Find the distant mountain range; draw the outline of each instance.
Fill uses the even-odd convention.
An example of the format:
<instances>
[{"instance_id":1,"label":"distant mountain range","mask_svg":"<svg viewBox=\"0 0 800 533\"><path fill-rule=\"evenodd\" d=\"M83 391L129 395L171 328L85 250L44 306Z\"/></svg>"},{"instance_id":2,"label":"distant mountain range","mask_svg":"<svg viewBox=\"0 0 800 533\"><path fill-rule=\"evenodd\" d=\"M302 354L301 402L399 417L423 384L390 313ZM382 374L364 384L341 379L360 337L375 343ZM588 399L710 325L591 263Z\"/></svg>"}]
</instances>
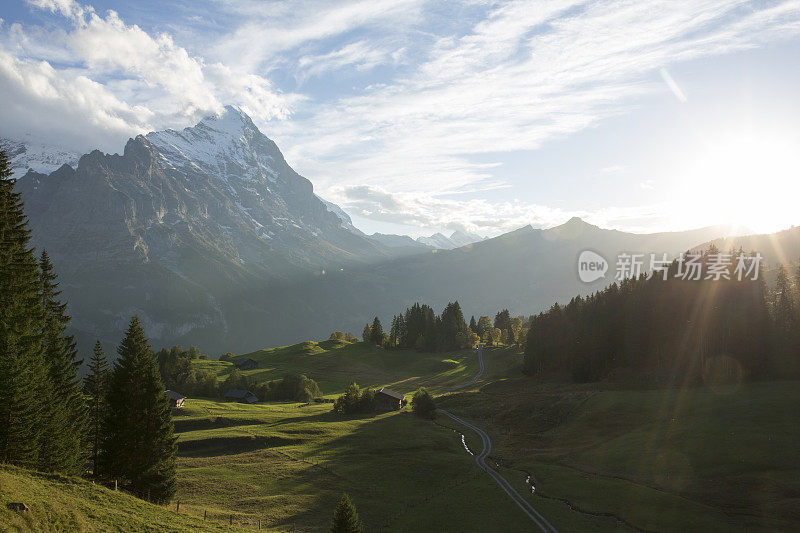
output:
<instances>
[{"instance_id":1,"label":"distant mountain range","mask_svg":"<svg viewBox=\"0 0 800 533\"><path fill-rule=\"evenodd\" d=\"M587 248L604 255L612 265L619 251L675 254L725 235L727 230L716 227L684 232L641 235L602 229L574 218L562 226L544 230L527 227L489 240L462 232L414 239L407 236L361 233L341 208L314 195L312 183L289 167L275 143L262 134L245 113L232 106L185 130L155 132L129 140L121 156L94 151L75 160L66 150L27 147L24 143L0 141L4 149L10 149L17 173L27 164L31 169L16 181L32 225L34 246L47 249L56 264L82 351L87 352L95 338L115 344L132 314L138 314L155 346L193 343L212 353L239 351L327 336L333 330L359 331L375 314L386 320L416 300L442 308L448 301L459 300L467 316L508 308L515 314L531 314L579 293L587 294L609 283L614 271L592 284L580 283L576 270L577 255ZM35 162L37 152L47 157Z\"/></svg>"}]
</instances>

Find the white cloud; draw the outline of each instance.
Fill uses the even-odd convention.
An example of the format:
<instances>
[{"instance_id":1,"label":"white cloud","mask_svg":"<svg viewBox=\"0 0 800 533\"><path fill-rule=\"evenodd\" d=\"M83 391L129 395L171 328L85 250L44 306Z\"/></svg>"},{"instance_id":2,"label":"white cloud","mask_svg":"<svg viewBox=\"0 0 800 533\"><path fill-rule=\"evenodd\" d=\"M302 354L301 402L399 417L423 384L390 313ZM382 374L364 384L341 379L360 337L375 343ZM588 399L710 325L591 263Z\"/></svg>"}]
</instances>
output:
<instances>
[{"instance_id":1,"label":"white cloud","mask_svg":"<svg viewBox=\"0 0 800 533\"><path fill-rule=\"evenodd\" d=\"M247 20L232 33L226 35L212 47L213 54L229 65L236 65L249 70L256 70L266 63L280 61L284 52L368 26L380 28L386 33L394 32L402 25L418 19L425 0L360 0L341 2L331 2L324 0L300 0L293 2L251 0L230 2L224 7Z\"/></svg>"},{"instance_id":2,"label":"white cloud","mask_svg":"<svg viewBox=\"0 0 800 533\"><path fill-rule=\"evenodd\" d=\"M334 188L366 185L399 193L427 197L469 189L494 178L491 165L476 163L473 154L533 150L548 141L568 136L615 115L627 112L636 99L665 89L651 80L664 65L756 47L765 42L797 35L800 30L800 1L786 0L761 11L746 1L670 0L619 3L554 0L533 8L525 1L503 3L464 36L442 36L411 76L318 106L304 120L272 125L271 131L305 173L315 177L323 194L335 195ZM444 202L438 208L462 209L463 205ZM366 210L363 216L378 218L386 214Z\"/></svg>"},{"instance_id":3,"label":"white cloud","mask_svg":"<svg viewBox=\"0 0 800 533\"><path fill-rule=\"evenodd\" d=\"M62 146L74 149L83 149L89 146L102 146L103 137L119 138L132 132L146 130L148 122L152 119L152 112L141 106L130 105L119 99L105 87L84 76L60 72L44 61L28 61L15 58L6 50L0 47L0 85L3 89L4 102L0 124L3 134L9 136L23 132L37 132L50 139L59 139Z\"/></svg>"},{"instance_id":4,"label":"white cloud","mask_svg":"<svg viewBox=\"0 0 800 533\"><path fill-rule=\"evenodd\" d=\"M358 70L367 70L385 63L396 63L402 55L402 47L393 50L373 46L364 40L351 43L331 52L313 55L302 55L297 62L297 76L300 80L321 75L328 72L337 70L350 65Z\"/></svg>"},{"instance_id":5,"label":"white cloud","mask_svg":"<svg viewBox=\"0 0 800 533\"><path fill-rule=\"evenodd\" d=\"M296 103L303 99L298 95L281 93L265 78L253 73L239 71L218 62L207 62L176 43L171 35L164 33L151 35L138 26L126 24L114 10L101 17L92 7L70 0L28 0L33 7L49 10L66 18L69 22L66 29L27 28L14 23L2 37L3 78L0 84L8 93L2 113L4 135L30 133L52 142L72 144L79 149L102 148L111 151L119 151L127 137L154 129L189 125L209 114L220 111L225 104L236 103L262 120L287 117ZM75 121L73 115L86 118Z\"/></svg>"}]
</instances>

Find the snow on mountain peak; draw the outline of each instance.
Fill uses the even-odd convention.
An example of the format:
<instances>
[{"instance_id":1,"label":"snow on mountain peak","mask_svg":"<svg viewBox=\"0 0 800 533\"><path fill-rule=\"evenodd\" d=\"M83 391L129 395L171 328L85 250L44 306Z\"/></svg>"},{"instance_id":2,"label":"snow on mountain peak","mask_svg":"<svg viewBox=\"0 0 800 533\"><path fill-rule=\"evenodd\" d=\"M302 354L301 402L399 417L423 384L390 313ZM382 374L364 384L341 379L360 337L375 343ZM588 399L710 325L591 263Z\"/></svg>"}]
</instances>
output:
<instances>
[{"instance_id":1,"label":"snow on mountain peak","mask_svg":"<svg viewBox=\"0 0 800 533\"><path fill-rule=\"evenodd\" d=\"M80 155L76 152L42 142L27 136L20 140L4 139L0 137L0 145L7 154L10 160L13 179L18 179L25 175L29 169L42 174L49 174L66 164L76 169Z\"/></svg>"},{"instance_id":2,"label":"snow on mountain peak","mask_svg":"<svg viewBox=\"0 0 800 533\"><path fill-rule=\"evenodd\" d=\"M250 181L275 180L276 174L272 167L274 162L273 152L278 151L273 143L260 132L247 114L238 107L227 105L221 113L203 118L197 125L185 128L181 131L169 130L148 133L145 137L151 144L157 148L166 162L174 167L198 167L224 180L231 175Z\"/></svg>"}]
</instances>

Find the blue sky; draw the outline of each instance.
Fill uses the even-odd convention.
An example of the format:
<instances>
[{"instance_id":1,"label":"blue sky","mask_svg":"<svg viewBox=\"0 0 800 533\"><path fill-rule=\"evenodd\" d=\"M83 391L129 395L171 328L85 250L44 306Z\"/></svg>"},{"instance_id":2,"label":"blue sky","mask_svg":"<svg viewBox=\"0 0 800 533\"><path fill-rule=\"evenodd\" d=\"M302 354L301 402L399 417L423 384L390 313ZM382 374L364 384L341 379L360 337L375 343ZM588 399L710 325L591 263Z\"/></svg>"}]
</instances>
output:
<instances>
[{"instance_id":1,"label":"blue sky","mask_svg":"<svg viewBox=\"0 0 800 533\"><path fill-rule=\"evenodd\" d=\"M534 1L523 2L384 0L327 2L309 1L76 2L72 0L5 1L0 9L0 84L7 104L0 111L0 135L13 137L28 134L81 151L96 148L119 153L128 137L151 130L187 126L231 103L240 105L281 148L294 168L311 180L320 195L343 206L362 230L419 235L463 229L490 236L527 224L550 227L576 215L602 226L634 231L674 230L713 224L737 224L759 231L773 231L799 222L792 198L797 198L800 150L800 1L748 1L660 0L616 2Z\"/></svg>"}]
</instances>

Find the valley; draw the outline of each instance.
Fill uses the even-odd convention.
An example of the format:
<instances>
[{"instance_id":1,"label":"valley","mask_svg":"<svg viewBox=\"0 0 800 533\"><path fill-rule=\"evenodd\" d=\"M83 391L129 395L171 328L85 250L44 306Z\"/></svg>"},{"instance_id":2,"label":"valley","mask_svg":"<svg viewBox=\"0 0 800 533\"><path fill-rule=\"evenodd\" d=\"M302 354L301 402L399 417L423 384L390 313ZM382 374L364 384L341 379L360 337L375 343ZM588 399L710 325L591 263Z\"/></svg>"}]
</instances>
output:
<instances>
[{"instance_id":1,"label":"valley","mask_svg":"<svg viewBox=\"0 0 800 533\"><path fill-rule=\"evenodd\" d=\"M520 375L521 355L508 348L484 349L486 370L476 383L452 393L445 392L469 381L480 370L475 351L447 355L384 351L358 344L345 345L322 342L262 351L260 361L274 365L248 372L272 379L288 371L303 372L318 380L328 398L342 391L348 375L363 385L384 386L408 394L422 384L439 394L438 405L489 433L493 448L486 460L559 531L592 530L675 531L696 526L708 531L786 530L796 523L799 462L792 451L797 434L792 407L799 399L796 382L663 390L612 382L576 385L553 376L537 381ZM329 404L271 403L250 406L189 398L185 411L174 418L179 438L179 491L176 497L187 512L223 518L233 514L237 522L251 526L260 519L277 531L316 531L326 519L340 492L348 492L372 530L417 531L426 523L443 530L479 529L528 530L533 524L462 447L460 433L473 454L481 450L480 437L444 415L433 424L403 412L343 418L331 414ZM229 371L230 363L214 363L223 378ZM442 368L445 357L452 361L453 369ZM528 475L537 490L532 495ZM410 362L401 366L396 357Z\"/></svg>"}]
</instances>

